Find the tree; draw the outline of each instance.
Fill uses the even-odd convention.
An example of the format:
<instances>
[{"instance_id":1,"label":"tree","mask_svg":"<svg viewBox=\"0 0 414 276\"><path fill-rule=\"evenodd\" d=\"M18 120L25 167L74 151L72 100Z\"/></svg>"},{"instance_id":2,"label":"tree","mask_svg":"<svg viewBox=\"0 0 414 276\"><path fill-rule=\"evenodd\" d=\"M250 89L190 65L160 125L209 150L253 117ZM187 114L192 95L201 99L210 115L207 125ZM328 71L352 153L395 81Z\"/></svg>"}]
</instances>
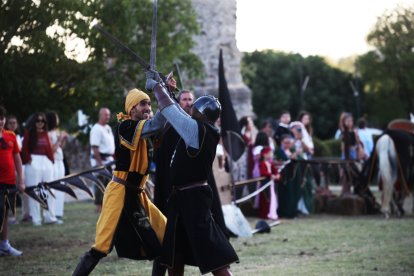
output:
<instances>
[{"instance_id":1,"label":"tree","mask_svg":"<svg viewBox=\"0 0 414 276\"><path fill-rule=\"evenodd\" d=\"M328 65L322 57L312 56L305 58L297 54L289 54L271 51L245 53L242 62L242 75L245 82L252 90L253 108L259 120L270 118L276 119L282 110L289 110L294 120L300 111L304 109L310 112L313 118L313 126L317 136L324 139L332 137L337 128L337 122L341 111L348 111L356 115L360 97L355 98L349 83L354 78L349 74ZM307 75L310 79L305 92L300 90Z\"/></svg>"},{"instance_id":2,"label":"tree","mask_svg":"<svg viewBox=\"0 0 414 276\"><path fill-rule=\"evenodd\" d=\"M414 104L414 7L409 8L397 7L396 9L386 12L383 16L379 18L372 32L366 37L369 44L375 47L375 49L362 56L357 60L356 67L361 77L364 81L367 98L371 103L368 107L368 111L371 117L375 117L380 124L384 126L392 119L400 117L408 117L409 112L413 112Z\"/></svg>"},{"instance_id":3,"label":"tree","mask_svg":"<svg viewBox=\"0 0 414 276\"><path fill-rule=\"evenodd\" d=\"M28 1L4 0L0 2L0 101L11 113L15 113L20 120L26 119L33 112L39 110L57 110L64 124L74 119L74 113L79 109L84 110L86 114L95 117L100 106L107 106L114 111L122 111L123 100L125 92L132 87L144 87L143 81L145 76L141 68L122 53L90 26L94 19L145 59L149 60L152 12L152 0L111 1L99 0L94 1L86 0L61 0L57 1L49 0ZM157 61L157 70L163 72L172 71L174 61L181 63L181 68L197 74L201 69L201 62L189 51L193 45L192 36L198 32L198 27L190 0L158 0ZM80 60L83 55L76 54L77 48L73 46L76 42L80 47L84 43L83 52L91 52Z\"/></svg>"}]
</instances>

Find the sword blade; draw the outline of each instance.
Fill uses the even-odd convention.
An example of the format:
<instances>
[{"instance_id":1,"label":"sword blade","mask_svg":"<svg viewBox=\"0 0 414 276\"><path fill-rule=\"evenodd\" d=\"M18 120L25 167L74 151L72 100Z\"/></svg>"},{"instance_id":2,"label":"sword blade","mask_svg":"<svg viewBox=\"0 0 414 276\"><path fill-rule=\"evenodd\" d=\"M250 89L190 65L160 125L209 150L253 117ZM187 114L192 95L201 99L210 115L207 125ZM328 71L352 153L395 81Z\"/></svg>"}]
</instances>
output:
<instances>
[{"instance_id":1,"label":"sword blade","mask_svg":"<svg viewBox=\"0 0 414 276\"><path fill-rule=\"evenodd\" d=\"M183 82L181 76L181 74L178 63L176 61L174 64L175 70L177 74L178 81L180 86L180 90L183 90L184 88Z\"/></svg>"},{"instance_id":2,"label":"sword blade","mask_svg":"<svg viewBox=\"0 0 414 276\"><path fill-rule=\"evenodd\" d=\"M151 46L150 55L150 68L151 70L155 70L156 60L156 43L157 23L157 0L154 0L153 9L152 28Z\"/></svg>"},{"instance_id":3,"label":"sword blade","mask_svg":"<svg viewBox=\"0 0 414 276\"><path fill-rule=\"evenodd\" d=\"M150 67L147 62L146 62L138 55L129 48L119 40L107 31L99 24L94 24L96 25L92 26L113 43L120 49L127 54L135 61L139 63L146 71L149 70Z\"/></svg>"}]
</instances>

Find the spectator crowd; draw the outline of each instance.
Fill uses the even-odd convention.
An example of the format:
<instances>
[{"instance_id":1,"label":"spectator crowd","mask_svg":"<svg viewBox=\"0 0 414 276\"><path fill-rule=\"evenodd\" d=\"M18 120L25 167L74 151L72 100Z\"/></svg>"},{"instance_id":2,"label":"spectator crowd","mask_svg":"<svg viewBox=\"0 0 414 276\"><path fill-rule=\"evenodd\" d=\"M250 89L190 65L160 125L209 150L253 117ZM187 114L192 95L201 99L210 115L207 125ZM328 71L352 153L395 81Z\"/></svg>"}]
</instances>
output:
<instances>
[{"instance_id":1,"label":"spectator crowd","mask_svg":"<svg viewBox=\"0 0 414 276\"><path fill-rule=\"evenodd\" d=\"M310 171L297 170L288 180L281 175L281 168L288 162L294 160L315 160L315 145L313 140L312 115L305 111L301 112L296 120L292 121L290 111L282 111L277 120L269 119L261 122L257 130L253 118L249 116L239 119L242 137L246 146L245 153L232 169L232 179L236 181L267 177L272 184L252 200L253 207L260 218L274 220L281 218L291 218L301 215L307 215L313 212L313 197L316 187ZM7 224L28 222L35 226L41 226L45 224L64 224L64 207L65 197L64 193L52 189L47 196L48 210L42 209L38 202L24 193L24 188L34 187L41 182L48 182L64 177L69 171L65 162L64 147L69 135L59 128L59 117L57 112L36 112L26 120L22 129L15 115L6 115L6 111L2 106L0 115L1 143L0 154L2 158L0 169L0 186L2 193L15 184L19 191L18 203L22 206L20 217L14 213L8 214L9 209L15 211L10 206L4 210L9 223L4 223L2 239L0 246L0 255L19 255L23 253L12 247L7 239ZM367 160L373 149L373 133L367 128L365 119L359 119L356 127L352 114L343 112L340 117L335 138L341 141L341 160ZM105 165L113 161L115 149L114 135L109 123L111 119L111 111L103 106L99 111L99 118L90 131L90 162L92 167ZM221 168L227 167L225 149L219 143L217 156ZM102 191L95 189L96 212L100 212L102 204ZM183 101L183 109L192 107ZM151 167L152 173L157 170L154 162ZM14 174L10 177L10 169ZM261 188L258 183L256 189Z\"/></svg>"},{"instance_id":2,"label":"spectator crowd","mask_svg":"<svg viewBox=\"0 0 414 276\"><path fill-rule=\"evenodd\" d=\"M315 156L315 144L313 140L314 134L312 126L312 115L306 111L300 112L296 120L292 120L290 111L282 111L276 120L268 119L262 122L257 131L251 117L244 117L239 120L242 137L246 145L245 153L239 161L232 165L232 177L235 182L265 177L273 182L270 188L259 194L251 203L257 215L261 218L275 220L280 217L289 218L304 215L308 215L313 212L313 198L317 188L314 175L319 174L323 178L323 171L315 171L315 167L303 165L306 169L294 169L292 174L288 176L281 173L281 169L292 160L304 164L311 164L305 160L318 161L318 156ZM352 114L344 112L339 116L338 129L334 137L339 141L341 152L340 160L344 160L364 162L368 159L374 147L373 136L381 133L367 128L365 118L358 119L356 128ZM342 187L341 195L349 193L351 187ZM339 174L340 179L344 173L341 168ZM261 184L257 184L257 189L261 188Z\"/></svg>"}]
</instances>

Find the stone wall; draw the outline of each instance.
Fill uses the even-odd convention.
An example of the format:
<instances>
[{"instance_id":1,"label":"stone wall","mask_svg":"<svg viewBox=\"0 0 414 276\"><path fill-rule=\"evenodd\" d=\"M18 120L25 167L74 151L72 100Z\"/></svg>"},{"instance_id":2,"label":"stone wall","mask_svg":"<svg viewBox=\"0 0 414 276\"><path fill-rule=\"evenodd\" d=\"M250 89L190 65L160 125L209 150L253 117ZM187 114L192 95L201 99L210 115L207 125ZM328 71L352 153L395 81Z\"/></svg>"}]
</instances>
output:
<instances>
[{"instance_id":1,"label":"stone wall","mask_svg":"<svg viewBox=\"0 0 414 276\"><path fill-rule=\"evenodd\" d=\"M91 168L90 161L90 146L82 144L80 141L73 136L70 136L63 149L66 159L70 169L70 173L74 173L89 169Z\"/></svg>"},{"instance_id":2,"label":"stone wall","mask_svg":"<svg viewBox=\"0 0 414 276\"><path fill-rule=\"evenodd\" d=\"M236 43L236 0L192 0L194 9L197 15L197 19L200 25L200 34L194 38L196 45L192 51L199 56L204 65L205 73L205 78L202 80L192 80L191 83L197 96L205 94L218 95L218 73L219 53L220 47L223 51L223 57L227 82L231 97L238 117L253 114L251 100L251 90L243 83L240 71L240 63L242 55L238 49Z\"/></svg>"}]
</instances>

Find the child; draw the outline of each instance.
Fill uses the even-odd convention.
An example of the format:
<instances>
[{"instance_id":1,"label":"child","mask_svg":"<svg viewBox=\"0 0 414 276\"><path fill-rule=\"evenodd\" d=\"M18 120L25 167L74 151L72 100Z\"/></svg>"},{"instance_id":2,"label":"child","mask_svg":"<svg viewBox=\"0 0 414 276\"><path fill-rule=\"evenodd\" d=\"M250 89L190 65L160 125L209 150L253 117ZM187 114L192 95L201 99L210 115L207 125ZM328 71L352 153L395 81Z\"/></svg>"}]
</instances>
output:
<instances>
[{"instance_id":1,"label":"child","mask_svg":"<svg viewBox=\"0 0 414 276\"><path fill-rule=\"evenodd\" d=\"M275 190L276 181L280 181L280 175L273 161L273 153L270 147L264 147L261 152L260 171L261 176L270 177L273 182L270 188L269 192L270 196L267 196L263 193L260 194L259 205L259 217L275 220L279 219L278 218L277 211L278 205L277 196Z\"/></svg>"},{"instance_id":2,"label":"child","mask_svg":"<svg viewBox=\"0 0 414 276\"><path fill-rule=\"evenodd\" d=\"M16 192L14 191L16 187L22 192L24 191L25 187L24 179L22 171L22 164L20 156L20 149L17 142L15 133L11 131L5 130L6 116L6 109L0 105L0 187L0 257L7 256L18 256L22 255L22 252L12 247L8 239L8 211L10 210L15 215L15 206Z\"/></svg>"}]
</instances>

